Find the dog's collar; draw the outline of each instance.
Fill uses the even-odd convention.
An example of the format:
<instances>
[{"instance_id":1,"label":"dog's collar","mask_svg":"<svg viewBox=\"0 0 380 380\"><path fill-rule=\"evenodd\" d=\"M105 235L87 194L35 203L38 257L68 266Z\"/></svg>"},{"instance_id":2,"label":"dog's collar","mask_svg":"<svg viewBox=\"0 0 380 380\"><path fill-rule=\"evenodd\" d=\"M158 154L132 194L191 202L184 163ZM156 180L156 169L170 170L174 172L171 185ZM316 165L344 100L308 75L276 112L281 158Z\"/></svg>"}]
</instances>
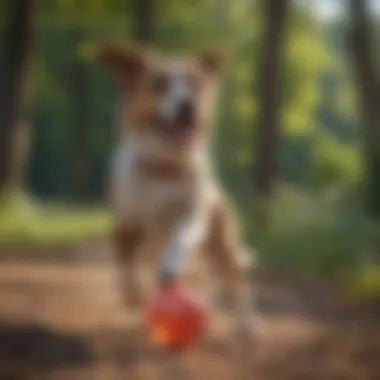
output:
<instances>
[{"instance_id":1,"label":"dog's collar","mask_svg":"<svg viewBox=\"0 0 380 380\"><path fill-rule=\"evenodd\" d=\"M150 177L162 179L172 179L182 177L188 169L183 163L170 160L166 159L149 157L139 157L137 162L139 170L144 174Z\"/></svg>"}]
</instances>

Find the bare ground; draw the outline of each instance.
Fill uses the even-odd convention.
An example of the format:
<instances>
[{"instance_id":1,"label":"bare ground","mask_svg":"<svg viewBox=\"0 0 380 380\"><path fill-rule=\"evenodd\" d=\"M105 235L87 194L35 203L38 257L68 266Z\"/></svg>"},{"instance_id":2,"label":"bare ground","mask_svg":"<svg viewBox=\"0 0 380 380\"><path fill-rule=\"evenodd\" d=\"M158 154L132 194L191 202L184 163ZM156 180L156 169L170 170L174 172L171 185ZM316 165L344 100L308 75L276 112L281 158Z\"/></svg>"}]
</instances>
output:
<instances>
[{"instance_id":1,"label":"bare ground","mask_svg":"<svg viewBox=\"0 0 380 380\"><path fill-rule=\"evenodd\" d=\"M43 255L36 260L25 260L26 255L19 255L17 260L9 258L0 262L0 380L94 380L145 379L149 380L186 378L181 375L175 375L170 365L170 358L150 342L141 323L141 315L123 310L119 301L111 256L105 247L96 245L100 255L92 246L80 247L81 254L72 254L68 260L52 260ZM206 339L183 356L190 379L200 380L212 378L220 380L380 380L380 316L378 307L366 305L350 305L338 294L332 290L275 277L271 278L265 277L258 282L259 308L262 315L261 331L254 346L237 357L230 354L225 350L227 318L222 317L216 321L220 332L218 339Z\"/></svg>"}]
</instances>

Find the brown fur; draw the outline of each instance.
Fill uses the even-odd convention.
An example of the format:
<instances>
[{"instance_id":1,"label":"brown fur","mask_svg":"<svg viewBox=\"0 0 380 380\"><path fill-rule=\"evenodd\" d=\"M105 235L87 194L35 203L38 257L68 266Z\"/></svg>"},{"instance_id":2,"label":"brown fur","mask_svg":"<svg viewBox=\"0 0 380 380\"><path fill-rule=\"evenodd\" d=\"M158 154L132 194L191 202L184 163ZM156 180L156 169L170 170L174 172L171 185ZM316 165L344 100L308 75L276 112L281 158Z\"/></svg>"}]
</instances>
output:
<instances>
[{"instance_id":1,"label":"brown fur","mask_svg":"<svg viewBox=\"0 0 380 380\"><path fill-rule=\"evenodd\" d=\"M240 247L234 215L216 180L208 168L208 163L202 155L198 161L193 156L205 146L211 131L213 115L211 104L214 102L221 68L220 56L213 51L194 57L179 60L196 98L196 132L186 149L175 147L157 126L156 120L163 95L159 85L165 86L165 78L173 60L155 56L150 53L130 52L113 47L107 47L103 52L100 59L111 68L122 95L122 141L124 131L128 136L125 142L133 145L127 149L134 150L133 141L137 144L147 138L153 137L159 140L165 156L156 155L150 156L144 156L134 159L132 166L133 170L126 191L120 184L115 186L120 195L113 202L115 215L119 215L115 237L115 243L118 253L119 265L128 271L122 275L124 293L129 304L142 302L137 276L137 264L140 254L146 257L145 264L152 268L154 274L163 259L163 253L170 240L177 237L179 228L188 215L193 215L203 223L204 233L191 257L200 256L216 274L227 294L235 300L238 308L237 313L243 325L247 315L245 309L247 301L241 309L241 289L246 282L244 265L242 261L243 253ZM135 193L135 198L129 198L129 192ZM125 175L122 170L118 175Z\"/></svg>"},{"instance_id":2,"label":"brown fur","mask_svg":"<svg viewBox=\"0 0 380 380\"><path fill-rule=\"evenodd\" d=\"M217 73L221 64L217 62L223 58L217 53L206 52L196 59L192 58L169 59L161 57L145 51L131 51L115 46L109 46L101 51L100 59L102 63L111 68L116 82L122 94L122 117L126 122L131 133L142 135L157 134L157 129L153 127L157 116L157 110L161 97L160 92L153 89L157 82L164 81L168 74L167 67L175 61L181 60L186 68L188 78L197 95L197 103L201 105L197 117L198 138L202 139L210 133L213 113L208 110L208 105L212 102L218 82Z\"/></svg>"}]
</instances>

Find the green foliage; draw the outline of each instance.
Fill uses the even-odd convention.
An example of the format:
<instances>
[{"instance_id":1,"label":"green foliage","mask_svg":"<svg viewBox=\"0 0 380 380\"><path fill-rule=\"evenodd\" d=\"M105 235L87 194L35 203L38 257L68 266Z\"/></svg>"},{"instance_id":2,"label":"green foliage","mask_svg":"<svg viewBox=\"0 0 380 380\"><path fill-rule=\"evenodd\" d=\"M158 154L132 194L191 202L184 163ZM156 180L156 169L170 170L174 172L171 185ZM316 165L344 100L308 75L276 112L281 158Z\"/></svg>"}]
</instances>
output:
<instances>
[{"instance_id":1,"label":"green foliage","mask_svg":"<svg viewBox=\"0 0 380 380\"><path fill-rule=\"evenodd\" d=\"M301 275L327 279L346 285L348 281L363 274L366 269L376 267L380 260L378 252L380 227L372 222L364 218L362 214L357 211L352 210L352 203L348 209L343 196L335 189L316 194L312 197L306 193L290 187L282 187L277 200L273 208L273 223L270 229L257 235L255 226L251 226L249 237L258 243L261 254L260 258L264 266L275 269ZM374 279L372 274L371 281L378 283ZM364 283L358 287L365 287Z\"/></svg>"},{"instance_id":2,"label":"green foliage","mask_svg":"<svg viewBox=\"0 0 380 380\"><path fill-rule=\"evenodd\" d=\"M60 206L41 205L35 202L24 195L13 191L4 191L0 197L0 244L59 244L74 243L86 239L107 235L111 226L109 217L104 211L97 209L89 209L67 208Z\"/></svg>"},{"instance_id":3,"label":"green foliage","mask_svg":"<svg viewBox=\"0 0 380 380\"><path fill-rule=\"evenodd\" d=\"M332 61L329 56L328 52L322 41L313 31L313 25L305 28L302 33L299 33L296 28L290 30L288 40L286 47L286 65L284 69L283 116L283 127L286 132L291 133L303 133L312 131L314 124L310 122L311 116L314 112L319 100L320 93L318 90L318 84L321 77L325 70L332 65Z\"/></svg>"},{"instance_id":4,"label":"green foliage","mask_svg":"<svg viewBox=\"0 0 380 380\"><path fill-rule=\"evenodd\" d=\"M347 295L352 299L357 300L375 299L380 299L380 266L368 265L359 269L357 268L351 275L347 275L344 281L344 284Z\"/></svg>"},{"instance_id":5,"label":"green foliage","mask_svg":"<svg viewBox=\"0 0 380 380\"><path fill-rule=\"evenodd\" d=\"M321 133L314 138L314 142L312 150L312 168L311 185L316 188L329 187L335 185L343 185L347 187L352 186L359 183L362 178L362 167L361 158L357 146L345 144L340 142L330 134L325 133Z\"/></svg>"}]
</instances>

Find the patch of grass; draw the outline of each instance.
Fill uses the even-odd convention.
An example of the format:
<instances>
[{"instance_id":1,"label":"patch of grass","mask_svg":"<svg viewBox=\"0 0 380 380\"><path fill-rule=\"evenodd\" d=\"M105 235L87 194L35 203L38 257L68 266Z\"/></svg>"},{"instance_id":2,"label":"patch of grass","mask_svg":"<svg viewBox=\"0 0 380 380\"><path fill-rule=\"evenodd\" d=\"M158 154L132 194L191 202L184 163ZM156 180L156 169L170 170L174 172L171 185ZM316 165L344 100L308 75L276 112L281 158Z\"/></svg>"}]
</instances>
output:
<instances>
[{"instance_id":1,"label":"patch of grass","mask_svg":"<svg viewBox=\"0 0 380 380\"><path fill-rule=\"evenodd\" d=\"M355 300L358 299L364 300L369 299L380 299L380 266L367 266L357 270L349 275L348 275L344 284L345 291L348 297Z\"/></svg>"},{"instance_id":2,"label":"patch of grass","mask_svg":"<svg viewBox=\"0 0 380 380\"><path fill-rule=\"evenodd\" d=\"M259 247L261 264L270 269L285 272L299 276L306 276L340 284L351 294L380 294L380 226L364 217L352 204L347 208L343 194L331 192L312 196L308 194L293 190L284 188L273 207L273 216L271 226L265 231L251 227L251 241Z\"/></svg>"},{"instance_id":3,"label":"patch of grass","mask_svg":"<svg viewBox=\"0 0 380 380\"><path fill-rule=\"evenodd\" d=\"M9 191L3 192L0 196L0 244L61 244L74 243L81 240L94 237L99 237L107 235L111 226L110 216L103 210L99 209L84 209L72 208L61 206L49 206L40 204L32 200L24 194Z\"/></svg>"}]
</instances>

